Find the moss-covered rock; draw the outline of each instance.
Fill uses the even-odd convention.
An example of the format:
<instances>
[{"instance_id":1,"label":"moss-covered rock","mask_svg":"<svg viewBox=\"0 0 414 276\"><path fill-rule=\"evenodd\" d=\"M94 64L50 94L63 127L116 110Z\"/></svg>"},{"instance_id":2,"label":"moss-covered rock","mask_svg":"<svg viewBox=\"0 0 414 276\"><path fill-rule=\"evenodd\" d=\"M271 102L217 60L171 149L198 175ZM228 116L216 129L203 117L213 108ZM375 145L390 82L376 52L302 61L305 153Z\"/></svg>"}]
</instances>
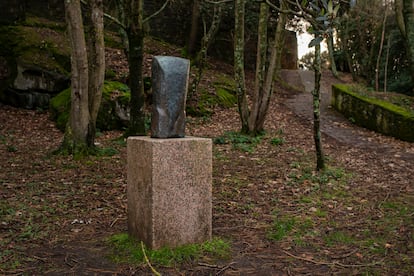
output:
<instances>
[{"instance_id":1,"label":"moss-covered rock","mask_svg":"<svg viewBox=\"0 0 414 276\"><path fill-rule=\"evenodd\" d=\"M28 17L21 25L11 26L0 26L0 72L7 72L5 73L0 73L0 101L10 104L28 108L47 107L50 96L56 94L69 85L70 58L70 51L69 44L64 33L64 24L43 20L42 22L32 17Z\"/></svg>"},{"instance_id":2,"label":"moss-covered rock","mask_svg":"<svg viewBox=\"0 0 414 276\"><path fill-rule=\"evenodd\" d=\"M414 142L414 113L404 108L382 100L362 95L352 90L351 86L341 84L337 84L332 86L332 106L348 118L352 119L356 124L378 132L398 138L407 141Z\"/></svg>"},{"instance_id":3,"label":"moss-covered rock","mask_svg":"<svg viewBox=\"0 0 414 276\"><path fill-rule=\"evenodd\" d=\"M96 124L99 130L112 130L116 129L121 130L128 126L129 118L129 112L130 92L129 87L122 83L114 81L105 81L104 86L101 104ZM51 115L57 126L60 130L64 131L69 118L71 103L71 90L68 88L50 100L50 107Z\"/></svg>"}]
</instances>

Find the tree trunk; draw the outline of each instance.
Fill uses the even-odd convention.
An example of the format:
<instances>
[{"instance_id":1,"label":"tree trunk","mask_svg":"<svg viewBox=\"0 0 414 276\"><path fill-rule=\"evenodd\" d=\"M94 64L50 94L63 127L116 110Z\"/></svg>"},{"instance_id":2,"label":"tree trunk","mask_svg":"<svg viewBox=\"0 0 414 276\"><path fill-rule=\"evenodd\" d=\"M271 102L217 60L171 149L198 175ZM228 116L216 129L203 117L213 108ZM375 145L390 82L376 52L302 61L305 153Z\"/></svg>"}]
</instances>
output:
<instances>
[{"instance_id":1,"label":"tree trunk","mask_svg":"<svg viewBox=\"0 0 414 276\"><path fill-rule=\"evenodd\" d=\"M406 36L406 41L408 58L409 58L410 67L412 83L414 83L414 1L412 0L403 0L403 11L405 28ZM413 96L414 94L414 89L412 92Z\"/></svg>"},{"instance_id":2,"label":"tree trunk","mask_svg":"<svg viewBox=\"0 0 414 276\"><path fill-rule=\"evenodd\" d=\"M193 57L196 51L196 44L198 36L199 30L200 9L200 0L194 0L193 3L192 13L191 22L191 27L190 34L187 46L188 55Z\"/></svg>"},{"instance_id":3,"label":"tree trunk","mask_svg":"<svg viewBox=\"0 0 414 276\"><path fill-rule=\"evenodd\" d=\"M134 135L146 135L145 127L144 112L143 112L145 97L144 99L143 77L143 73L142 69L143 65L143 46L144 42L143 13L143 0L131 0L129 3L129 8L130 16L128 17L130 21L130 25L127 31L129 43L129 77L131 94L130 107L130 123L126 134L127 136Z\"/></svg>"},{"instance_id":4,"label":"tree trunk","mask_svg":"<svg viewBox=\"0 0 414 276\"><path fill-rule=\"evenodd\" d=\"M330 34L328 38L327 39L328 50L331 66L331 71L335 78L338 78L338 73L334 56L334 45L333 34Z\"/></svg>"},{"instance_id":5,"label":"tree trunk","mask_svg":"<svg viewBox=\"0 0 414 276\"><path fill-rule=\"evenodd\" d=\"M96 122L101 102L105 73L105 57L104 44L103 1L101 0L91 0L88 2L89 8L89 18L90 22L88 25L88 40L87 38L89 71L88 92L89 96L88 99L90 118L90 123L89 125L90 129L88 135L88 145L93 147L96 133Z\"/></svg>"},{"instance_id":6,"label":"tree trunk","mask_svg":"<svg viewBox=\"0 0 414 276\"><path fill-rule=\"evenodd\" d=\"M62 146L62 150L72 154L87 151L90 126L89 128L90 119L88 97L88 62L83 22L81 13L80 0L66 0L65 2L66 18L69 38L72 50L71 67L71 105L70 118L65 133L64 140Z\"/></svg>"},{"instance_id":7,"label":"tree trunk","mask_svg":"<svg viewBox=\"0 0 414 276\"><path fill-rule=\"evenodd\" d=\"M264 84L266 71L267 53L268 46L267 37L267 28L268 14L269 8L266 3L260 3L260 9L258 31L257 53L256 58L255 86L253 94L252 105L252 109L249 118L249 133L255 135L263 129L259 129L256 123L259 119L259 111L262 107L262 103L263 97L265 93L264 89Z\"/></svg>"},{"instance_id":8,"label":"tree trunk","mask_svg":"<svg viewBox=\"0 0 414 276\"><path fill-rule=\"evenodd\" d=\"M321 55L320 44L316 44L315 49L315 59L314 63L315 77L315 86L312 92L313 98L314 132L314 138L316 153L317 161L317 165L316 169L319 171L324 169L325 167L324 155L323 152L321 139L320 122L320 92L321 70Z\"/></svg>"},{"instance_id":9,"label":"tree trunk","mask_svg":"<svg viewBox=\"0 0 414 276\"><path fill-rule=\"evenodd\" d=\"M355 82L357 79L357 75L354 69L353 62L348 43L349 43L349 39L350 35L349 34L350 32L349 27L350 23L348 17L345 22L345 29L341 39L342 39L342 50L345 54L345 57L347 65L348 66L352 76L352 78Z\"/></svg>"},{"instance_id":10,"label":"tree trunk","mask_svg":"<svg viewBox=\"0 0 414 276\"><path fill-rule=\"evenodd\" d=\"M388 38L387 45L386 60L384 68L384 92L387 92L388 86L387 88L388 78L388 71L389 57L391 45L391 35L389 35Z\"/></svg>"},{"instance_id":11,"label":"tree trunk","mask_svg":"<svg viewBox=\"0 0 414 276\"><path fill-rule=\"evenodd\" d=\"M118 26L118 31L123 47L125 56L129 59L129 44L128 35L125 28L128 24L128 19L126 13L128 12L125 10L129 9L127 7L126 1L128 0L118 0L116 1L115 2L116 6L116 10L118 21L124 26Z\"/></svg>"},{"instance_id":12,"label":"tree trunk","mask_svg":"<svg viewBox=\"0 0 414 276\"><path fill-rule=\"evenodd\" d=\"M270 102L273 91L273 85L276 78L279 73L281 61L281 53L283 45L286 20L286 14L280 13L279 15L277 27L272 45L270 45L271 53L268 67L266 69L266 54L268 49L267 36L267 26L268 8L266 4L262 2L261 8L258 32L258 47L256 71L255 94L254 94L252 111L249 120L249 130L250 134L256 135L263 132L265 120L269 107ZM286 9L285 1L281 1L281 7Z\"/></svg>"},{"instance_id":13,"label":"tree trunk","mask_svg":"<svg viewBox=\"0 0 414 276\"><path fill-rule=\"evenodd\" d=\"M380 46L378 54L377 59L375 70L375 90L378 91L379 91L379 78L380 68L380 64L383 48L385 36L386 23L387 17L387 11L386 9L384 16L383 22L381 35Z\"/></svg>"},{"instance_id":14,"label":"tree trunk","mask_svg":"<svg viewBox=\"0 0 414 276\"><path fill-rule=\"evenodd\" d=\"M246 93L245 83L244 60L244 53L245 31L244 24L245 8L245 4L246 0L235 0L235 15L234 52L234 68L235 74L236 90L238 102L238 108L242 126L241 129L241 133L248 133L249 129L248 124L249 112Z\"/></svg>"}]
</instances>

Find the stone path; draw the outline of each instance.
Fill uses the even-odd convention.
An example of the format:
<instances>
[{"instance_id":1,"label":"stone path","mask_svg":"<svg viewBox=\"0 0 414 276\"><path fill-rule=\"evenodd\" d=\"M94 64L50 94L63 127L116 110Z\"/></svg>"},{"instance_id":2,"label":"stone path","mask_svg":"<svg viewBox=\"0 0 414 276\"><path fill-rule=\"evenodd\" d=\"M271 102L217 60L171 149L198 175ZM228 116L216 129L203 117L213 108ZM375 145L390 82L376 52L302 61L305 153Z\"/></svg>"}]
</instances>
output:
<instances>
[{"instance_id":1,"label":"stone path","mask_svg":"<svg viewBox=\"0 0 414 276\"><path fill-rule=\"evenodd\" d=\"M351 123L339 113L330 107L331 95L331 88L333 83L343 82L335 79L330 72L324 72L321 83L321 131L325 134L333 138L342 143L356 147L365 148L398 156L402 159L407 160L414 160L414 143L407 143L408 147L399 147L394 143L389 143L389 140L381 141L381 135L363 128L357 126ZM296 87L306 92L304 93L299 93L287 100L286 104L300 117L307 120L311 123L313 119L312 104L312 97L311 92L314 87L314 75L312 71L298 70L283 71L285 79L290 83L300 80L300 84ZM396 140L397 144L400 141Z\"/></svg>"}]
</instances>

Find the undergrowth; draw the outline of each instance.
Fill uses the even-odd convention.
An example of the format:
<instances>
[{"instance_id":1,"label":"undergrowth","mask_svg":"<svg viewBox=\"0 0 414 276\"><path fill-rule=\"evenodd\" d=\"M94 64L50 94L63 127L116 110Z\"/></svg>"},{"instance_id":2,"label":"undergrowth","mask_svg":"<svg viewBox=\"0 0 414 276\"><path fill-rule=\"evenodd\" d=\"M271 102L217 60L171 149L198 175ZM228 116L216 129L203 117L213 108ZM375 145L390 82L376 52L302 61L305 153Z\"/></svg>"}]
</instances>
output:
<instances>
[{"instance_id":1,"label":"undergrowth","mask_svg":"<svg viewBox=\"0 0 414 276\"><path fill-rule=\"evenodd\" d=\"M232 148L245 152L249 152L249 153L253 152L257 145L262 141L263 135L256 136L252 136L233 131L227 131L221 136L215 138L214 141L215 144L230 144L234 147Z\"/></svg>"},{"instance_id":2,"label":"undergrowth","mask_svg":"<svg viewBox=\"0 0 414 276\"><path fill-rule=\"evenodd\" d=\"M145 256L152 265L169 266L190 262L206 258L215 260L216 259L226 259L230 257L230 242L217 238L211 240L200 244L191 244L180 246L176 248L171 248L165 247L160 249L154 250L149 249L141 243L136 241L124 233L120 234L116 234L109 239L109 243L114 247L113 255L111 256L114 261L121 263L128 263L138 265L142 265L146 263Z\"/></svg>"}]
</instances>

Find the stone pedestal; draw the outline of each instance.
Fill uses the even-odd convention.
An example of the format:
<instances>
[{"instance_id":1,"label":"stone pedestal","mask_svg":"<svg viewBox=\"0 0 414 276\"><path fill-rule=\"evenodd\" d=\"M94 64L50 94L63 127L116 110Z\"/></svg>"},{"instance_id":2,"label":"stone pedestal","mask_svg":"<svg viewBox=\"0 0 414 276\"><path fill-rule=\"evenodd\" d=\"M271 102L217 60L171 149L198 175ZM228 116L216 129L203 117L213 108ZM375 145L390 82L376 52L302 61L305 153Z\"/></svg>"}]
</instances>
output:
<instances>
[{"instance_id":1,"label":"stone pedestal","mask_svg":"<svg viewBox=\"0 0 414 276\"><path fill-rule=\"evenodd\" d=\"M150 249L157 249L165 246L174 247L185 244L203 242L211 238L212 224L212 143L210 139L192 137L168 139L157 139L146 137L129 137L127 145L128 167L128 185L127 189L128 205L128 230L130 235L138 240L144 242Z\"/></svg>"}]
</instances>

